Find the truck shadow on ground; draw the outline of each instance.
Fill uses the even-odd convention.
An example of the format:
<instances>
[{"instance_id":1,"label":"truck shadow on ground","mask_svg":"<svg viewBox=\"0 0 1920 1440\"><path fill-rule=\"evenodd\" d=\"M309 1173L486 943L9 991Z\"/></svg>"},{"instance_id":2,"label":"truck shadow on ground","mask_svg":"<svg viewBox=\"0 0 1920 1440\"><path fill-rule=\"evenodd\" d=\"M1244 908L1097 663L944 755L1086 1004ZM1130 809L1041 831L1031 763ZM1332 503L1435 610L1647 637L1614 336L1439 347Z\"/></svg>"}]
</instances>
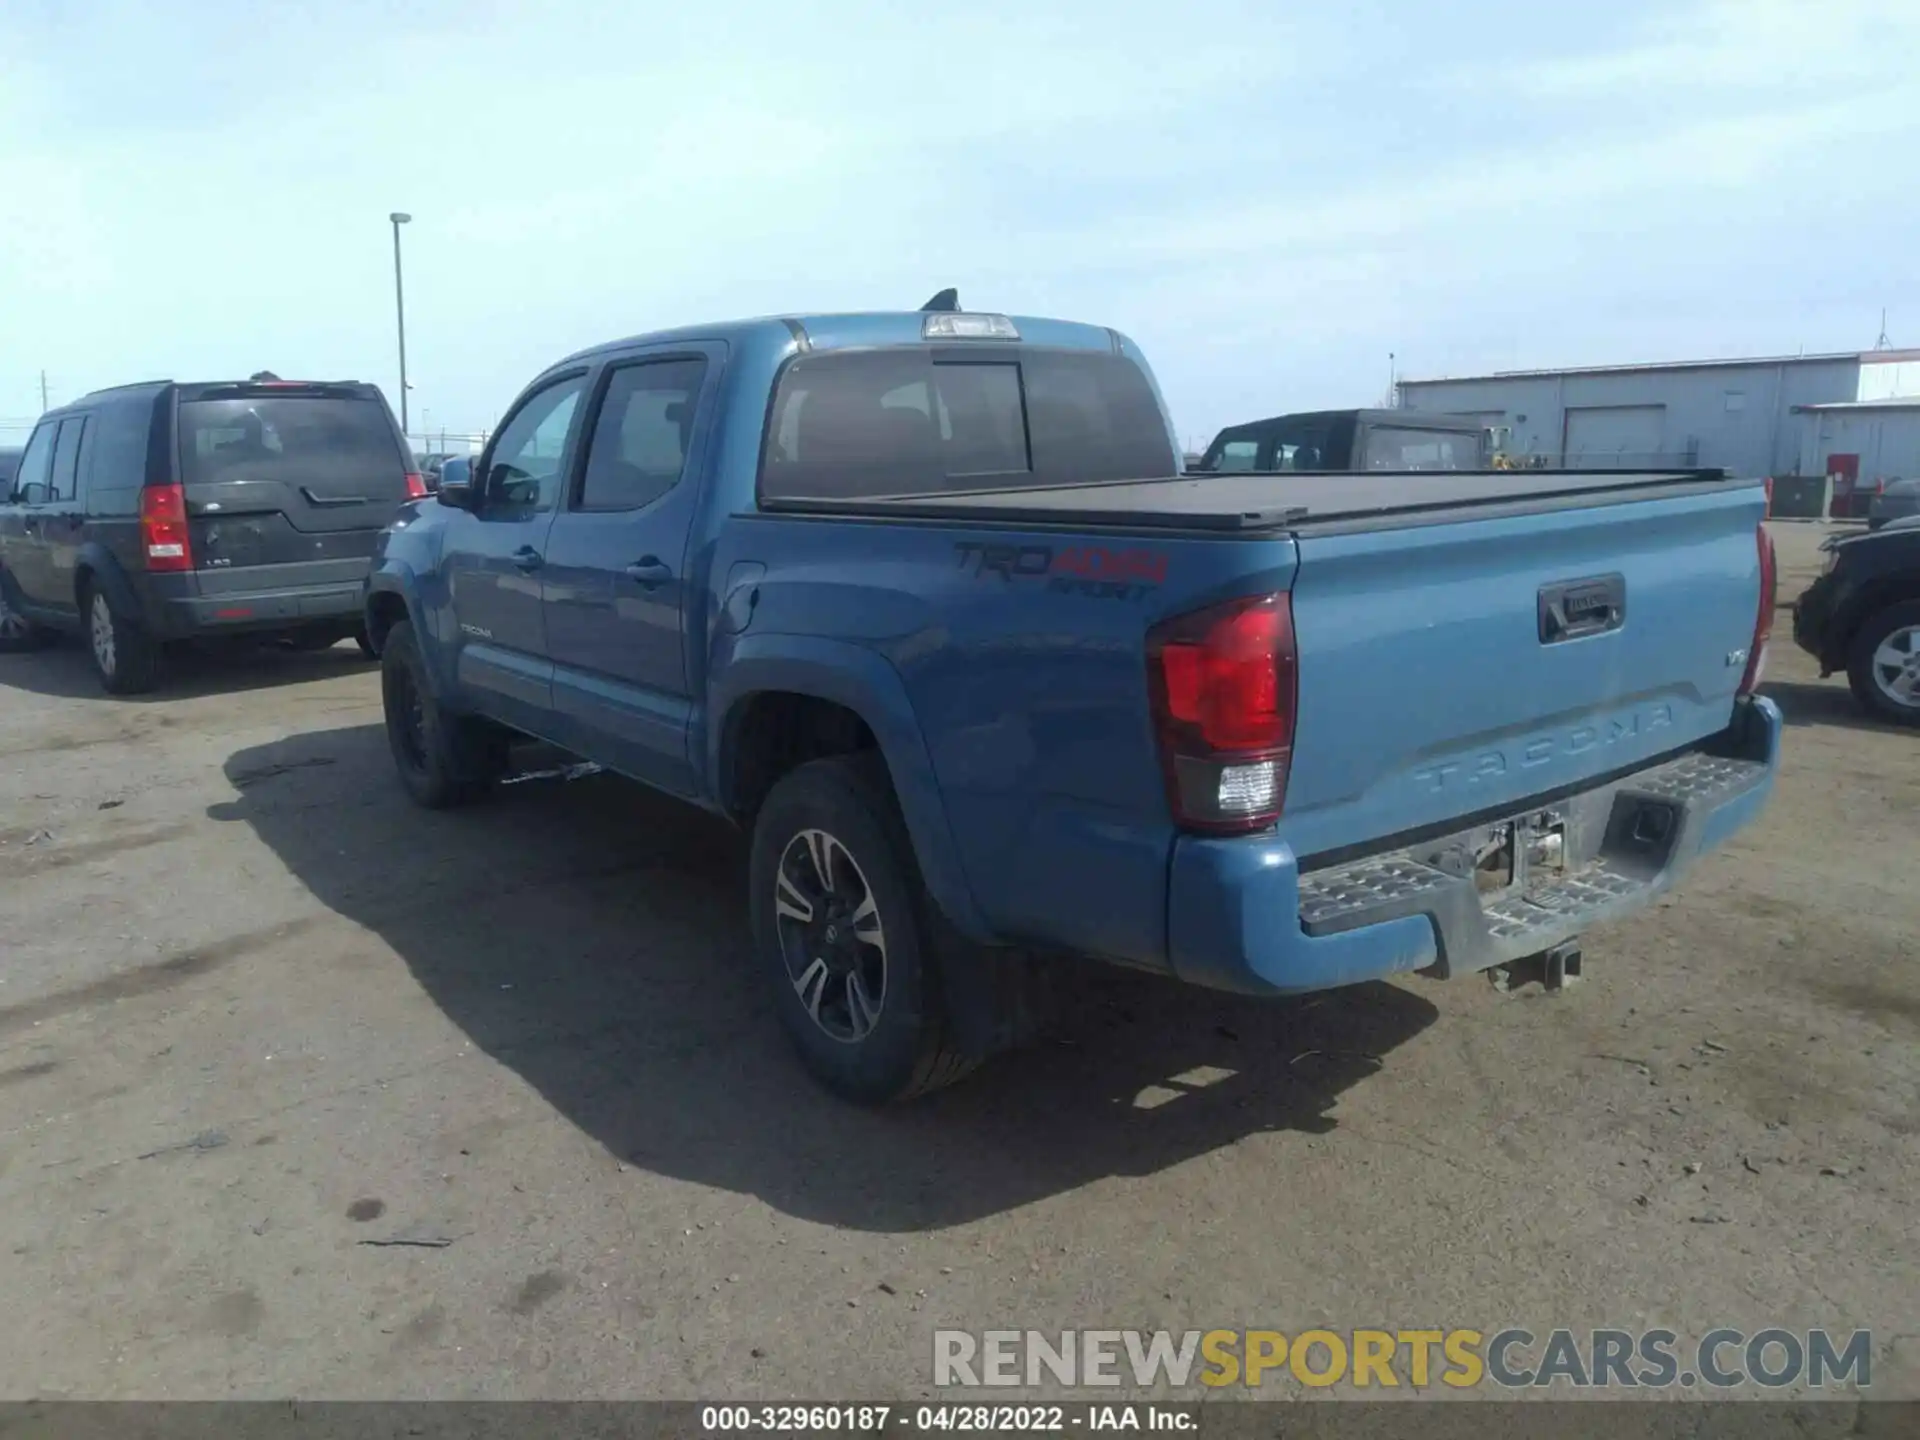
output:
<instances>
[{"instance_id":1,"label":"truck shadow on ground","mask_svg":"<svg viewBox=\"0 0 1920 1440\"><path fill-rule=\"evenodd\" d=\"M203 649L187 647L169 651L158 688L145 694L112 698L119 704L161 703L310 682L370 668L372 664L350 640L324 650L301 652L282 647L231 646ZM45 649L17 655L0 656L0 691L11 689L53 698L106 699L87 651L79 641L63 639Z\"/></svg>"},{"instance_id":2,"label":"truck shadow on ground","mask_svg":"<svg viewBox=\"0 0 1920 1440\"><path fill-rule=\"evenodd\" d=\"M1889 733L1899 728L1868 715L1854 698L1842 675L1829 682L1768 682L1761 687L1761 693L1775 700L1780 707L1784 721L1790 726L1824 726Z\"/></svg>"},{"instance_id":3,"label":"truck shadow on ground","mask_svg":"<svg viewBox=\"0 0 1920 1440\"><path fill-rule=\"evenodd\" d=\"M1246 1002L1096 965L1075 966L1060 1034L1029 1051L997 1059L961 1085L909 1106L869 1113L832 1100L809 1081L790 1054L753 965L745 926L744 839L722 822L613 777L518 783L466 811L428 815L402 797L378 726L307 734L233 754L225 769L242 794L208 812L217 820L247 824L324 905L374 932L402 958L426 993L479 1048L526 1079L559 1113L624 1161L668 1177L755 1195L792 1216L869 1231L924 1230L965 1223L1113 1176L1149 1175L1269 1130L1332 1131L1331 1106L1438 1016L1431 1003L1397 986L1371 985L1290 1002Z\"/></svg>"}]
</instances>

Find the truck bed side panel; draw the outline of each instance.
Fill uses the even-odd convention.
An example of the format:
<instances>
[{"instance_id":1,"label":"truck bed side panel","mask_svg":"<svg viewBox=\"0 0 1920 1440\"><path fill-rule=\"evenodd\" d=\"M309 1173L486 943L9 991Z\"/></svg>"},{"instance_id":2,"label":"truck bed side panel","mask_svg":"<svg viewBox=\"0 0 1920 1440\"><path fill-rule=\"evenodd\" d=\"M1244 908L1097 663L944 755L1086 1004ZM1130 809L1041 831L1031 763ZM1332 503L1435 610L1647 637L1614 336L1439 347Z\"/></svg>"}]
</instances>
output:
<instances>
[{"instance_id":1,"label":"truck bed side panel","mask_svg":"<svg viewBox=\"0 0 1920 1440\"><path fill-rule=\"evenodd\" d=\"M764 517L729 528L714 567L722 575L738 562L766 564L749 633L824 636L872 647L900 672L924 738L973 899L998 934L1008 940L1033 939L1145 965L1164 964L1167 868L1173 835L1147 703L1143 639L1155 620L1231 595L1287 588L1295 550L1290 540L1218 541Z\"/></svg>"}]
</instances>

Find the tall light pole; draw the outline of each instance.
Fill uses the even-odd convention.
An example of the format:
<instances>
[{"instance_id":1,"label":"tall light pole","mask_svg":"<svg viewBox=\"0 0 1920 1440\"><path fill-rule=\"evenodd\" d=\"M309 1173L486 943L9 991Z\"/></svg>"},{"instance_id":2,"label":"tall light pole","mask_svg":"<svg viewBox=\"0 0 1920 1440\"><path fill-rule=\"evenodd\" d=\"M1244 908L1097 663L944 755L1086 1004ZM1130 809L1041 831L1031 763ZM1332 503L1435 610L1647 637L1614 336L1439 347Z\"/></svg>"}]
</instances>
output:
<instances>
[{"instance_id":1,"label":"tall light pole","mask_svg":"<svg viewBox=\"0 0 1920 1440\"><path fill-rule=\"evenodd\" d=\"M389 217L393 231L393 238L400 391L400 421L403 434L408 432L408 411L404 309L401 255L400 226L411 222L411 215L404 212L392 212Z\"/></svg>"}]
</instances>

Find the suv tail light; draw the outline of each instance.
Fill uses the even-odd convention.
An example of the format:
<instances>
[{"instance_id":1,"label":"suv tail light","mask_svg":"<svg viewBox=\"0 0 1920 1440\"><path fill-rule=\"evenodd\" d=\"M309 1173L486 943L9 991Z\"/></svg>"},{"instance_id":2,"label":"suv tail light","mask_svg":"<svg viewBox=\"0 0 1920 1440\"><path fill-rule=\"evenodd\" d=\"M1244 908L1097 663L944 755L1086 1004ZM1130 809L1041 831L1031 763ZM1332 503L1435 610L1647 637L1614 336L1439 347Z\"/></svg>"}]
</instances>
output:
<instances>
[{"instance_id":1,"label":"suv tail light","mask_svg":"<svg viewBox=\"0 0 1920 1440\"><path fill-rule=\"evenodd\" d=\"M429 491L421 474L414 472L408 472L405 476L406 497L411 500L423 499L428 496Z\"/></svg>"},{"instance_id":2,"label":"suv tail light","mask_svg":"<svg viewBox=\"0 0 1920 1440\"><path fill-rule=\"evenodd\" d=\"M148 486L141 491L140 516L146 570L155 572L190 571L193 563L183 486L176 484Z\"/></svg>"},{"instance_id":3,"label":"suv tail light","mask_svg":"<svg viewBox=\"0 0 1920 1440\"><path fill-rule=\"evenodd\" d=\"M1283 807L1293 741L1297 695L1296 650L1289 595L1282 593L1240 599L1161 622L1147 633L1150 696L1171 809L1179 826L1217 833L1243 833L1265 828L1277 821Z\"/></svg>"},{"instance_id":4,"label":"suv tail light","mask_svg":"<svg viewBox=\"0 0 1920 1440\"><path fill-rule=\"evenodd\" d=\"M1738 693L1742 695L1752 694L1763 678L1777 599L1777 559L1774 544L1763 525L1756 528L1759 569L1759 606L1746 666Z\"/></svg>"}]
</instances>

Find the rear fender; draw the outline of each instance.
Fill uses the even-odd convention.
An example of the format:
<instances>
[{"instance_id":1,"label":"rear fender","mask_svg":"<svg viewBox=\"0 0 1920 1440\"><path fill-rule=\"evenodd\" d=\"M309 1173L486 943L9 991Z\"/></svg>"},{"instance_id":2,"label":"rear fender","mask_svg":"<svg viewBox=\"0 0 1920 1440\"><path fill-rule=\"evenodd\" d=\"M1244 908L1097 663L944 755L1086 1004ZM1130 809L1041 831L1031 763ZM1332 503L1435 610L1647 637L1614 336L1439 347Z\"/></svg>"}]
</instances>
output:
<instances>
[{"instance_id":1,"label":"rear fender","mask_svg":"<svg viewBox=\"0 0 1920 1440\"><path fill-rule=\"evenodd\" d=\"M146 610L118 558L98 541L90 541L80 547L75 560L74 608L77 614L82 610L81 590L85 584L105 591L116 611L144 626L148 624Z\"/></svg>"},{"instance_id":2,"label":"rear fender","mask_svg":"<svg viewBox=\"0 0 1920 1440\"><path fill-rule=\"evenodd\" d=\"M887 660L871 650L842 641L778 634L739 636L729 656L713 665L709 712L717 721L708 727L706 763L709 789L724 810L733 810L730 782L734 725L743 705L755 694L772 691L805 695L838 704L858 714L875 736L890 774L924 882L950 922L967 938L981 944L998 943L980 913L965 878L926 745L900 677Z\"/></svg>"}]
</instances>

